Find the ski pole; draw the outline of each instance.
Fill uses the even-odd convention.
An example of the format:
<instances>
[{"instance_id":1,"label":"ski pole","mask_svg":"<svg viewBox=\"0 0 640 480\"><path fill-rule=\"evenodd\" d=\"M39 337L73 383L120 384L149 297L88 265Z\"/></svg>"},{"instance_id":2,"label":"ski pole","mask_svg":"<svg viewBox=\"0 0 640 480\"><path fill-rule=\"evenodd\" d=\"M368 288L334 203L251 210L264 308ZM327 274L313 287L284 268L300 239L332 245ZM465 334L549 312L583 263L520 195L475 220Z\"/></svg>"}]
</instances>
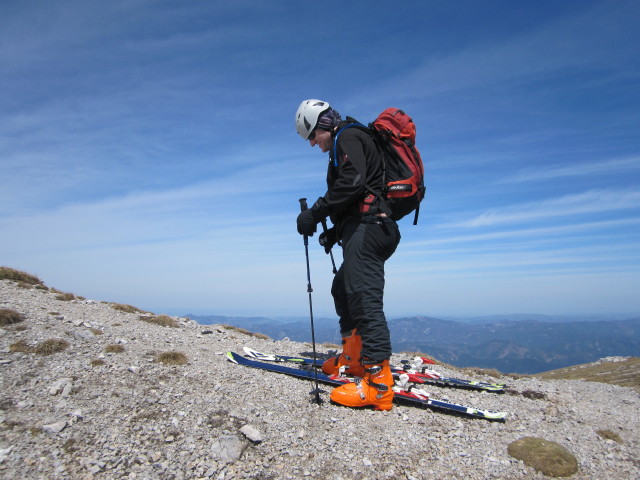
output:
<instances>
[{"instance_id":1,"label":"ski pole","mask_svg":"<svg viewBox=\"0 0 640 480\"><path fill-rule=\"evenodd\" d=\"M330 248L328 253L329 253L333 269L333 275L337 274L336 264L335 263L332 251ZM327 225L326 220L322 220L323 232L324 230L325 236L327 233Z\"/></svg>"},{"instance_id":2,"label":"ski pole","mask_svg":"<svg viewBox=\"0 0 640 480\"><path fill-rule=\"evenodd\" d=\"M314 362L317 362L316 349L315 334L312 303L312 296L311 294L313 290L311 284L308 245L308 236L304 234L304 243L306 260L307 276L307 289L309 300L310 318L312 342ZM309 393L315 394L315 401L319 406L322 402L319 394L320 390L318 384L318 375L317 368L314 368L315 376L315 390ZM306 198L299 199L301 210L303 212L308 209Z\"/></svg>"}]
</instances>

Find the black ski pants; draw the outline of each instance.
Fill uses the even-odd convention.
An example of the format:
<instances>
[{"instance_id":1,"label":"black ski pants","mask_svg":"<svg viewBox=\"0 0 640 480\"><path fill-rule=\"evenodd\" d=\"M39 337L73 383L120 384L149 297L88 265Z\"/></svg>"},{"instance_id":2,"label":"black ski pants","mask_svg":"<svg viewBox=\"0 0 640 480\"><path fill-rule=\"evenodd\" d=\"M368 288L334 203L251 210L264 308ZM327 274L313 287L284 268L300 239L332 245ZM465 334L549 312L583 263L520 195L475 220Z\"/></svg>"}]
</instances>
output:
<instances>
[{"instance_id":1,"label":"black ski pants","mask_svg":"<svg viewBox=\"0 0 640 480\"><path fill-rule=\"evenodd\" d=\"M362 357L368 363L374 364L390 358L392 352L390 334L383 310L383 297L385 280L384 267L385 262L395 251L400 240L400 235L397 223L389 218L372 215L353 221L347 220L342 227L343 262L334 278L331 291L339 319L341 333L346 337L355 327L362 338Z\"/></svg>"}]
</instances>

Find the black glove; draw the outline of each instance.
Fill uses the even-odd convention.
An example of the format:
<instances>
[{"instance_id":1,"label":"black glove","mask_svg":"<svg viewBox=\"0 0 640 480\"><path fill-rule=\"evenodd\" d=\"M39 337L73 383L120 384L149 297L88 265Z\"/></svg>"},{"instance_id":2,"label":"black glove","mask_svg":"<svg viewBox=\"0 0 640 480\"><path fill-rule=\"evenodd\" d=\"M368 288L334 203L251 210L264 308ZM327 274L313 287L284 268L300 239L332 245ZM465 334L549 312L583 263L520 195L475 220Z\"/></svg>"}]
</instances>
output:
<instances>
[{"instance_id":1,"label":"black glove","mask_svg":"<svg viewBox=\"0 0 640 480\"><path fill-rule=\"evenodd\" d=\"M333 227L320 234L319 239L319 244L324 247L325 253L329 254L332 248L337 242L337 232L335 227Z\"/></svg>"},{"instance_id":2,"label":"black glove","mask_svg":"<svg viewBox=\"0 0 640 480\"><path fill-rule=\"evenodd\" d=\"M308 236L312 236L316 231L316 226L319 221L315 217L312 209L307 209L300 213L297 218L297 228L298 232L302 235Z\"/></svg>"}]
</instances>

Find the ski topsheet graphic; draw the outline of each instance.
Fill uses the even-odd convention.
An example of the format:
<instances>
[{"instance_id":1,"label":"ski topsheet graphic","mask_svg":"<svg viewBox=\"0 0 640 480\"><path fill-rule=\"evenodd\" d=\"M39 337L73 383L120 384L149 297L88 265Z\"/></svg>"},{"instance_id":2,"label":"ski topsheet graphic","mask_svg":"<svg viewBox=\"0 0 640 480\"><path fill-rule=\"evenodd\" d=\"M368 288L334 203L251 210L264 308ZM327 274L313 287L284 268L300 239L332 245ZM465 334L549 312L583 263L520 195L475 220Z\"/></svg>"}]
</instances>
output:
<instances>
[{"instance_id":1,"label":"ski topsheet graphic","mask_svg":"<svg viewBox=\"0 0 640 480\"><path fill-rule=\"evenodd\" d=\"M429 394L421 389L410 386L406 388L394 386L395 399L399 402L410 405L428 407L433 409L446 411L472 417L490 420L504 421L507 413L478 409L457 404L430 398ZM227 352L228 361L241 365L262 370L284 374L302 379L315 380L317 375L317 381L327 384L337 386L354 381L348 377L330 376L316 370L292 367L275 362L266 362L250 359L233 352Z\"/></svg>"},{"instance_id":2,"label":"ski topsheet graphic","mask_svg":"<svg viewBox=\"0 0 640 480\"><path fill-rule=\"evenodd\" d=\"M420 384L426 384L458 388L488 391L498 393L503 393L507 385L500 383L493 383L481 382L450 377L445 377L428 368L424 367L420 368L421 364L416 369L404 362L402 366L392 367L392 371L396 377L406 373L409 382ZM243 347L245 354L253 359L270 362L281 362L292 363L305 366L315 366L319 368L322 366L322 362L318 360L315 361L310 358L271 354L259 352L248 347ZM421 362L421 358L417 356L419 363Z\"/></svg>"}]
</instances>

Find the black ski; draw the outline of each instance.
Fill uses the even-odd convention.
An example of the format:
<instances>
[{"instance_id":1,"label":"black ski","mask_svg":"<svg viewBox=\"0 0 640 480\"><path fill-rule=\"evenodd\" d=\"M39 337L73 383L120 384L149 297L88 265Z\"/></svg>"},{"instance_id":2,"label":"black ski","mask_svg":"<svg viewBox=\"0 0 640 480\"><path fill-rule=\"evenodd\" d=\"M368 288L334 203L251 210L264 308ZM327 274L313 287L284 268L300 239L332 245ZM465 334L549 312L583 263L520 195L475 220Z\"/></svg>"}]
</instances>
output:
<instances>
[{"instance_id":1,"label":"black ski","mask_svg":"<svg viewBox=\"0 0 640 480\"><path fill-rule=\"evenodd\" d=\"M506 386L501 383L493 383L481 382L450 377L444 377L428 369L424 369L418 370L409 368L405 363L400 367L391 367L395 377L406 373L409 382L420 384L426 384L449 387L487 391L497 393L503 393ZM253 359L262 361L294 363L300 365L321 367L323 363L318 360L315 361L311 358L272 354L263 353L244 346L244 353Z\"/></svg>"},{"instance_id":2,"label":"black ski","mask_svg":"<svg viewBox=\"0 0 640 480\"><path fill-rule=\"evenodd\" d=\"M429 394L417 388L410 387L406 390L399 387L394 387L394 398L399 402L410 405L427 407L472 417L498 421L505 421L506 413L478 409L430 398ZM280 373L295 377L314 381L317 374L317 380L323 383L336 386L351 382L350 377L330 376L312 369L295 368L277 363L268 363L247 358L233 352L228 352L227 357L229 361L240 365L272 372Z\"/></svg>"}]
</instances>

